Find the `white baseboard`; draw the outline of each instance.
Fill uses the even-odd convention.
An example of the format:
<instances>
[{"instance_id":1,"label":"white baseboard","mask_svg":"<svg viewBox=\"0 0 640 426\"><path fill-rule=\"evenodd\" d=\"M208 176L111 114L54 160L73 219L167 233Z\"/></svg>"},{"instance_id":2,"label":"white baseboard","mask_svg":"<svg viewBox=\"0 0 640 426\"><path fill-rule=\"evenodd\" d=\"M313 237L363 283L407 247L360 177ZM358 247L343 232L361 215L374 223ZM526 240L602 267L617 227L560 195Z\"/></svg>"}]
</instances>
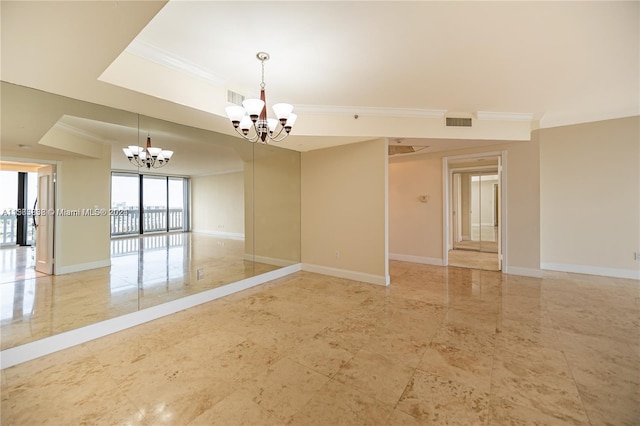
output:
<instances>
[{"instance_id":1,"label":"white baseboard","mask_svg":"<svg viewBox=\"0 0 640 426\"><path fill-rule=\"evenodd\" d=\"M65 266L58 266L54 265L55 271L54 275L59 275L72 273L99 268L108 267L112 264L110 259L104 259L106 260L99 261L80 264Z\"/></svg>"},{"instance_id":2,"label":"white baseboard","mask_svg":"<svg viewBox=\"0 0 640 426\"><path fill-rule=\"evenodd\" d=\"M542 278L542 272L540 269L520 267L510 266L505 267L507 268L503 268L503 272L510 275L526 276L529 277Z\"/></svg>"},{"instance_id":3,"label":"white baseboard","mask_svg":"<svg viewBox=\"0 0 640 426\"><path fill-rule=\"evenodd\" d=\"M229 239L238 240L243 240L245 239L245 235L241 233L233 233L221 231L209 231L197 230L193 230L190 232L194 233L207 235L212 236Z\"/></svg>"},{"instance_id":4,"label":"white baseboard","mask_svg":"<svg viewBox=\"0 0 640 426\"><path fill-rule=\"evenodd\" d=\"M254 255L247 253L244 254L244 259L248 261L252 261L265 264L282 267L290 266L299 262L289 261L291 260L273 258L262 256Z\"/></svg>"},{"instance_id":5,"label":"white baseboard","mask_svg":"<svg viewBox=\"0 0 640 426\"><path fill-rule=\"evenodd\" d=\"M444 263L442 259L425 257L410 255L391 253L390 252L389 257L390 260L395 260L415 263L431 265L439 266L443 266Z\"/></svg>"},{"instance_id":6,"label":"white baseboard","mask_svg":"<svg viewBox=\"0 0 640 426\"><path fill-rule=\"evenodd\" d=\"M347 270L303 263L302 266L302 270L305 271L357 281L384 286L388 286L390 283L390 276L382 276Z\"/></svg>"},{"instance_id":7,"label":"white baseboard","mask_svg":"<svg viewBox=\"0 0 640 426\"><path fill-rule=\"evenodd\" d=\"M0 356L0 368L4 369L28 361L126 329L220 298L264 283L297 272L301 270L301 263L265 273L230 284L209 290L111 319L62 333L1 351Z\"/></svg>"},{"instance_id":8,"label":"white baseboard","mask_svg":"<svg viewBox=\"0 0 640 426\"><path fill-rule=\"evenodd\" d=\"M591 266L542 262L541 265L541 269L557 271L593 275L640 280L640 269L632 270L634 269L623 269Z\"/></svg>"}]
</instances>

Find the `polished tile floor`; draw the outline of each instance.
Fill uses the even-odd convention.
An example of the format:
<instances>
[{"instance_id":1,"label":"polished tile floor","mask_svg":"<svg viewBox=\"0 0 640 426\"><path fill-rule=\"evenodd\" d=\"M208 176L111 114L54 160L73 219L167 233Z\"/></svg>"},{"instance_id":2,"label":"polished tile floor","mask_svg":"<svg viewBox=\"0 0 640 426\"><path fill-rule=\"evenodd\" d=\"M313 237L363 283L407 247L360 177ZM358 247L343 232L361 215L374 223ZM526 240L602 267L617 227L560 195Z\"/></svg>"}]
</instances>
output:
<instances>
[{"instance_id":1,"label":"polished tile floor","mask_svg":"<svg viewBox=\"0 0 640 426\"><path fill-rule=\"evenodd\" d=\"M244 241L219 238L207 235L190 233L173 233L113 239L111 245L111 266L102 268L55 276L45 275L34 271L33 247L0 248L0 346L2 350L170 301L237 281L279 268L274 266L245 260ZM198 268L203 270L202 280L197 277Z\"/></svg>"},{"instance_id":2,"label":"polished tile floor","mask_svg":"<svg viewBox=\"0 0 640 426\"><path fill-rule=\"evenodd\" d=\"M448 260L449 266L453 266L476 269L495 271L500 271L500 266L497 253L491 253L472 250L459 250L457 249L448 251Z\"/></svg>"},{"instance_id":3,"label":"polished tile floor","mask_svg":"<svg viewBox=\"0 0 640 426\"><path fill-rule=\"evenodd\" d=\"M475 425L532 424L637 425L640 421L640 289L638 281L550 272L540 279L505 275L495 272L391 262L391 284L388 288L304 272L299 272L264 285L2 371L2 424L28 425L41 424L259 425L264 424L320 425L451 424Z\"/></svg>"}]
</instances>

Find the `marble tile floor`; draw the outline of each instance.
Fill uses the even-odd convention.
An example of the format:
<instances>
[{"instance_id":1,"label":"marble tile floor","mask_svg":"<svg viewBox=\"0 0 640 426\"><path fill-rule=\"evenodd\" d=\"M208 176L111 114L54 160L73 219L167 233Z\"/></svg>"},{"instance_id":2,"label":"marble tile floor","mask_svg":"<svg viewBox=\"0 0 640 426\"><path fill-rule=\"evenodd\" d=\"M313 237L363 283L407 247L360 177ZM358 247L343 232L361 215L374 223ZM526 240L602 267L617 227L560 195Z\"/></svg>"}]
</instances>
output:
<instances>
[{"instance_id":1,"label":"marble tile floor","mask_svg":"<svg viewBox=\"0 0 640 426\"><path fill-rule=\"evenodd\" d=\"M225 425L378 425L435 424L493 425L513 424L552 425L636 425L640 423L640 287L638 281L549 272L539 279L452 267L446 268L393 261L391 286L384 287L302 272L2 371L2 425L64 424Z\"/></svg>"},{"instance_id":2,"label":"marble tile floor","mask_svg":"<svg viewBox=\"0 0 640 426\"><path fill-rule=\"evenodd\" d=\"M244 279L262 273L277 269L275 266L249 261L244 258L244 241L217 238L208 235L187 233L149 235L142 237L120 238L112 240L111 266L68 274L52 276L36 273L28 255L32 247L0 249L2 262L0 289L0 346L2 350L139 310ZM197 280L197 271L200 267L204 272L204 279Z\"/></svg>"},{"instance_id":3,"label":"marble tile floor","mask_svg":"<svg viewBox=\"0 0 640 426\"><path fill-rule=\"evenodd\" d=\"M499 271L500 269L497 251L496 253L483 252L470 250L460 250L457 249L448 251L448 261L450 266L454 266L475 269L479 269L491 271Z\"/></svg>"},{"instance_id":4,"label":"marble tile floor","mask_svg":"<svg viewBox=\"0 0 640 426\"><path fill-rule=\"evenodd\" d=\"M47 276L45 274L35 271L35 247L29 246L8 246L0 248L0 283L12 282L24 279Z\"/></svg>"}]
</instances>

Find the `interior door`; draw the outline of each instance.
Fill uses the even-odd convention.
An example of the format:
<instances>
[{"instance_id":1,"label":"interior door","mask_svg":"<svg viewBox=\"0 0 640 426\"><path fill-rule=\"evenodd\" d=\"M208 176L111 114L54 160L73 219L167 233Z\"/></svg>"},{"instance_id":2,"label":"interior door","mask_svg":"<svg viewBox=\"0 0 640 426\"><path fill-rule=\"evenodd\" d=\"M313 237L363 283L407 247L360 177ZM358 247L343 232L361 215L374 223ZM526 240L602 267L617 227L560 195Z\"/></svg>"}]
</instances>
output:
<instances>
[{"instance_id":1,"label":"interior door","mask_svg":"<svg viewBox=\"0 0 640 426\"><path fill-rule=\"evenodd\" d=\"M38 197L35 220L37 225L36 232L36 263L35 267L36 271L47 274L53 274L54 254L55 198L55 166L47 165L38 169Z\"/></svg>"}]
</instances>

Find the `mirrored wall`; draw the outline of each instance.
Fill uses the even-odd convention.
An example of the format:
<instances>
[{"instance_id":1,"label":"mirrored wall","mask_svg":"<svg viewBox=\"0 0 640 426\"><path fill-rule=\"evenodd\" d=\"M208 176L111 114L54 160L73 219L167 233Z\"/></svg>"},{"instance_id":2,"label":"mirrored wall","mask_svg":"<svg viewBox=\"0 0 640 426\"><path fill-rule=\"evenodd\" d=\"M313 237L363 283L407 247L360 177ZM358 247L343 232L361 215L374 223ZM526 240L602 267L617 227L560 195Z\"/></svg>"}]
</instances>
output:
<instances>
[{"instance_id":1,"label":"mirrored wall","mask_svg":"<svg viewBox=\"0 0 640 426\"><path fill-rule=\"evenodd\" d=\"M0 154L0 169L28 172L37 176L51 170L55 186L49 196L53 203L37 206L50 213L52 229L50 237L44 234L29 244L20 245L8 244L0 247L1 349L5 349L229 284L300 262L300 153L268 145L253 144L238 138L9 84L2 83L2 142ZM154 147L175 152L169 162L160 167L146 162L130 161L122 148L146 146L148 142ZM48 274L37 265L50 244L54 274ZM8 214L7 221L21 212L1 206Z\"/></svg>"}]
</instances>

